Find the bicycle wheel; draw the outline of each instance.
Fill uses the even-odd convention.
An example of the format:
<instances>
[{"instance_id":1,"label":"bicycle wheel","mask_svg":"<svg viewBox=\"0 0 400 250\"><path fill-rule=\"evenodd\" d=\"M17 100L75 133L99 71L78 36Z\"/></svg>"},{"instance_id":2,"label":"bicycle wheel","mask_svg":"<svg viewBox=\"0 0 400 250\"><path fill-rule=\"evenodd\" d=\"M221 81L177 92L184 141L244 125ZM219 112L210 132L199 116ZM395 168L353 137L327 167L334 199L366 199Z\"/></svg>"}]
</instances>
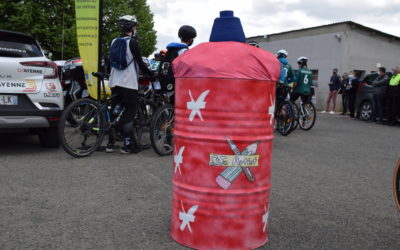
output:
<instances>
[{"instance_id":1,"label":"bicycle wheel","mask_svg":"<svg viewBox=\"0 0 400 250\"><path fill-rule=\"evenodd\" d=\"M397 207L400 212L400 159L399 159L395 168L393 178L393 190L394 200Z\"/></svg>"},{"instance_id":2,"label":"bicycle wheel","mask_svg":"<svg viewBox=\"0 0 400 250\"><path fill-rule=\"evenodd\" d=\"M299 106L294 102L292 102L293 107L293 111L295 115L294 123L293 126L292 130L294 130L298 127L299 123L299 111L300 113Z\"/></svg>"},{"instance_id":3,"label":"bicycle wheel","mask_svg":"<svg viewBox=\"0 0 400 250\"><path fill-rule=\"evenodd\" d=\"M59 123L58 134L61 145L65 152L75 157L82 157L87 156L94 152L101 144L105 134L105 126L106 122L103 112L98 113L100 107L98 103L91 99L80 99L71 103L63 112ZM72 118L75 122L71 123L69 122Z\"/></svg>"},{"instance_id":4,"label":"bicycle wheel","mask_svg":"<svg viewBox=\"0 0 400 250\"><path fill-rule=\"evenodd\" d=\"M151 147L150 132L150 125L151 119L154 113L155 108L153 103L147 100L144 101L142 100L138 102L138 109L137 107L135 118L133 132L133 138L141 149L147 149Z\"/></svg>"},{"instance_id":5,"label":"bicycle wheel","mask_svg":"<svg viewBox=\"0 0 400 250\"><path fill-rule=\"evenodd\" d=\"M294 123L295 118L293 105L289 102L285 101L279 106L276 117L277 123L277 128L280 134L284 136L285 136L289 135L292 131Z\"/></svg>"},{"instance_id":6,"label":"bicycle wheel","mask_svg":"<svg viewBox=\"0 0 400 250\"><path fill-rule=\"evenodd\" d=\"M151 122L150 129L150 133L151 145L154 151L161 156L170 155L173 151L173 138L174 116L174 106L170 104L166 104L158 109L154 115Z\"/></svg>"},{"instance_id":7,"label":"bicycle wheel","mask_svg":"<svg viewBox=\"0 0 400 250\"><path fill-rule=\"evenodd\" d=\"M299 125L302 130L309 130L314 126L316 118L316 110L313 104L311 103L303 103L301 108L299 108Z\"/></svg>"}]
</instances>

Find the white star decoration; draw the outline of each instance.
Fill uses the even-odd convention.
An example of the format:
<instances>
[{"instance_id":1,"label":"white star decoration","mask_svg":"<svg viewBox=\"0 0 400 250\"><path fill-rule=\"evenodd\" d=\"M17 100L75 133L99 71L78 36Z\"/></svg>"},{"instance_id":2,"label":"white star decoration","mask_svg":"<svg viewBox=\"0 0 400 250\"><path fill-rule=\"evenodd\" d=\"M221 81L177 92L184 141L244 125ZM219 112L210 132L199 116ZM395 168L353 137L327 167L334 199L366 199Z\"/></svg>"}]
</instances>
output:
<instances>
[{"instance_id":1,"label":"white star decoration","mask_svg":"<svg viewBox=\"0 0 400 250\"><path fill-rule=\"evenodd\" d=\"M189 94L191 101L189 102L187 102L187 108L188 110L192 110L189 117L189 120L192 121L197 114L202 122L203 121L203 117L202 117L200 109L204 109L205 107L206 102L204 102L204 100L209 92L209 90L204 91L195 102L193 97L190 90L189 89Z\"/></svg>"},{"instance_id":2,"label":"white star decoration","mask_svg":"<svg viewBox=\"0 0 400 250\"><path fill-rule=\"evenodd\" d=\"M185 146L182 146L179 150L179 152L175 155L174 156L175 169L174 170L175 174L176 173L178 169L179 171L180 172L178 173L183 174L181 173L180 164L182 164L183 160L183 152L185 148ZM175 150L176 152L176 148L175 146Z\"/></svg>"},{"instance_id":3,"label":"white star decoration","mask_svg":"<svg viewBox=\"0 0 400 250\"><path fill-rule=\"evenodd\" d=\"M264 224L263 228L263 232L267 231L266 230L266 229L268 222L269 213L269 209L267 210L265 205L265 213L262 217L262 221Z\"/></svg>"},{"instance_id":4,"label":"white star decoration","mask_svg":"<svg viewBox=\"0 0 400 250\"><path fill-rule=\"evenodd\" d=\"M270 123L271 127L273 124L274 115L275 107L275 99L274 101L272 95L270 95L270 101L271 105L269 107Z\"/></svg>"},{"instance_id":5,"label":"white star decoration","mask_svg":"<svg viewBox=\"0 0 400 250\"><path fill-rule=\"evenodd\" d=\"M190 222L194 222L195 221L195 217L194 214L198 208L198 205L193 206L189 209L187 213L186 213L184 209L183 202L181 201L182 208L182 212L179 212L179 219L182 220L182 224L180 226L180 230L182 231L185 229L186 225L191 233L192 233L192 230L190 226Z\"/></svg>"}]
</instances>

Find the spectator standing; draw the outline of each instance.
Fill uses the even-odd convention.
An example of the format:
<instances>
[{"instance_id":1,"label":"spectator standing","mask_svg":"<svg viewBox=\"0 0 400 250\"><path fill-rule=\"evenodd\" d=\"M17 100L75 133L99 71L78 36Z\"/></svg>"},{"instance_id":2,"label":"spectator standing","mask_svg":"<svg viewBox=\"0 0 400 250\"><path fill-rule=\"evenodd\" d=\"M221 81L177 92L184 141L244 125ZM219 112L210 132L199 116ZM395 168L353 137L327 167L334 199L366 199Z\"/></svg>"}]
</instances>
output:
<instances>
[{"instance_id":1,"label":"spectator standing","mask_svg":"<svg viewBox=\"0 0 400 250\"><path fill-rule=\"evenodd\" d=\"M361 72L357 71L354 74L355 77L351 82L349 94L349 104L350 118L354 119L355 117L355 105L357 92L360 82Z\"/></svg>"},{"instance_id":2,"label":"spectator standing","mask_svg":"<svg viewBox=\"0 0 400 250\"><path fill-rule=\"evenodd\" d=\"M330 112L330 114L335 114L336 104L337 92L338 92L341 81L341 79L339 75L338 74L338 69L334 68L336 69L333 69L333 74L330 79L329 88L329 94L326 103L326 107L325 111L322 111L322 113L325 113L329 111L330 107L330 103L332 100L333 108Z\"/></svg>"},{"instance_id":3,"label":"spectator standing","mask_svg":"<svg viewBox=\"0 0 400 250\"><path fill-rule=\"evenodd\" d=\"M355 77L354 78L354 73L355 72L351 71L347 74L350 74L348 75L349 77L349 81L351 84L351 82Z\"/></svg>"},{"instance_id":4,"label":"spectator standing","mask_svg":"<svg viewBox=\"0 0 400 250\"><path fill-rule=\"evenodd\" d=\"M372 84L374 88L373 99L373 104L374 110L372 120L379 124L382 123L383 118L384 106L384 100L388 85L389 79L389 78L386 74L386 70L384 67L380 67L379 70L379 76L374 80Z\"/></svg>"},{"instance_id":5,"label":"spectator standing","mask_svg":"<svg viewBox=\"0 0 400 250\"><path fill-rule=\"evenodd\" d=\"M395 126L397 122L396 117L399 113L400 97L400 68L399 66L395 66L392 70L393 70L393 75L389 83L387 95L388 97L389 114L388 118L388 122L390 126Z\"/></svg>"},{"instance_id":6,"label":"spectator standing","mask_svg":"<svg viewBox=\"0 0 400 250\"><path fill-rule=\"evenodd\" d=\"M342 102L343 110L341 114L342 115L346 115L348 110L349 104L350 85L350 81L349 76L347 72L346 71L343 75L340 87L339 94L343 95L342 96Z\"/></svg>"}]
</instances>

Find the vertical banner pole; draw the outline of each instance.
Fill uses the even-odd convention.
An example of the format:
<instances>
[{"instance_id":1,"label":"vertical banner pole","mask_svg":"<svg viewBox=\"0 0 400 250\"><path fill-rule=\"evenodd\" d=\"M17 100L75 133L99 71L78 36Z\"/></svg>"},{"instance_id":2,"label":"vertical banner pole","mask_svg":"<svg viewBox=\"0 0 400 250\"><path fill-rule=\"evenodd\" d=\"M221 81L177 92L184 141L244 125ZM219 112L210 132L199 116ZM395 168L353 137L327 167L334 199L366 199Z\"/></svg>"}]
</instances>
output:
<instances>
[{"instance_id":1,"label":"vertical banner pole","mask_svg":"<svg viewBox=\"0 0 400 250\"><path fill-rule=\"evenodd\" d=\"M98 72L102 72L101 66L102 56L102 48L103 28L103 0L99 0L99 12L98 17L99 15L98 34ZM103 98L106 99L106 90L104 84L102 86L99 77L98 79L98 87L99 85L98 92L99 101L101 98L101 90L102 90L104 94Z\"/></svg>"}]
</instances>

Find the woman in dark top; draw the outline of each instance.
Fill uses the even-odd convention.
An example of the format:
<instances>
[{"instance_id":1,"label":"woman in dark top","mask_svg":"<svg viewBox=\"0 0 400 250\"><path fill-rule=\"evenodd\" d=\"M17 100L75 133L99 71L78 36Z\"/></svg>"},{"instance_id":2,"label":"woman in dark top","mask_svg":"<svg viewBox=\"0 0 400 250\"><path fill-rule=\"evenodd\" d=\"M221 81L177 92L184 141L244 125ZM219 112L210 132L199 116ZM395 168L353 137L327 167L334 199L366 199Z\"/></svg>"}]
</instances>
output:
<instances>
[{"instance_id":1,"label":"woman in dark top","mask_svg":"<svg viewBox=\"0 0 400 250\"><path fill-rule=\"evenodd\" d=\"M361 72L357 71L355 73L355 80L354 78L351 82L349 96L349 105L350 117L353 118L355 117L355 107L357 91L360 83Z\"/></svg>"},{"instance_id":2,"label":"woman in dark top","mask_svg":"<svg viewBox=\"0 0 400 250\"><path fill-rule=\"evenodd\" d=\"M348 110L349 104L349 100L350 84L349 80L348 73L345 72L343 75L340 87L339 95L340 93L342 96L342 100L343 110L341 114L342 115L346 115Z\"/></svg>"}]
</instances>

